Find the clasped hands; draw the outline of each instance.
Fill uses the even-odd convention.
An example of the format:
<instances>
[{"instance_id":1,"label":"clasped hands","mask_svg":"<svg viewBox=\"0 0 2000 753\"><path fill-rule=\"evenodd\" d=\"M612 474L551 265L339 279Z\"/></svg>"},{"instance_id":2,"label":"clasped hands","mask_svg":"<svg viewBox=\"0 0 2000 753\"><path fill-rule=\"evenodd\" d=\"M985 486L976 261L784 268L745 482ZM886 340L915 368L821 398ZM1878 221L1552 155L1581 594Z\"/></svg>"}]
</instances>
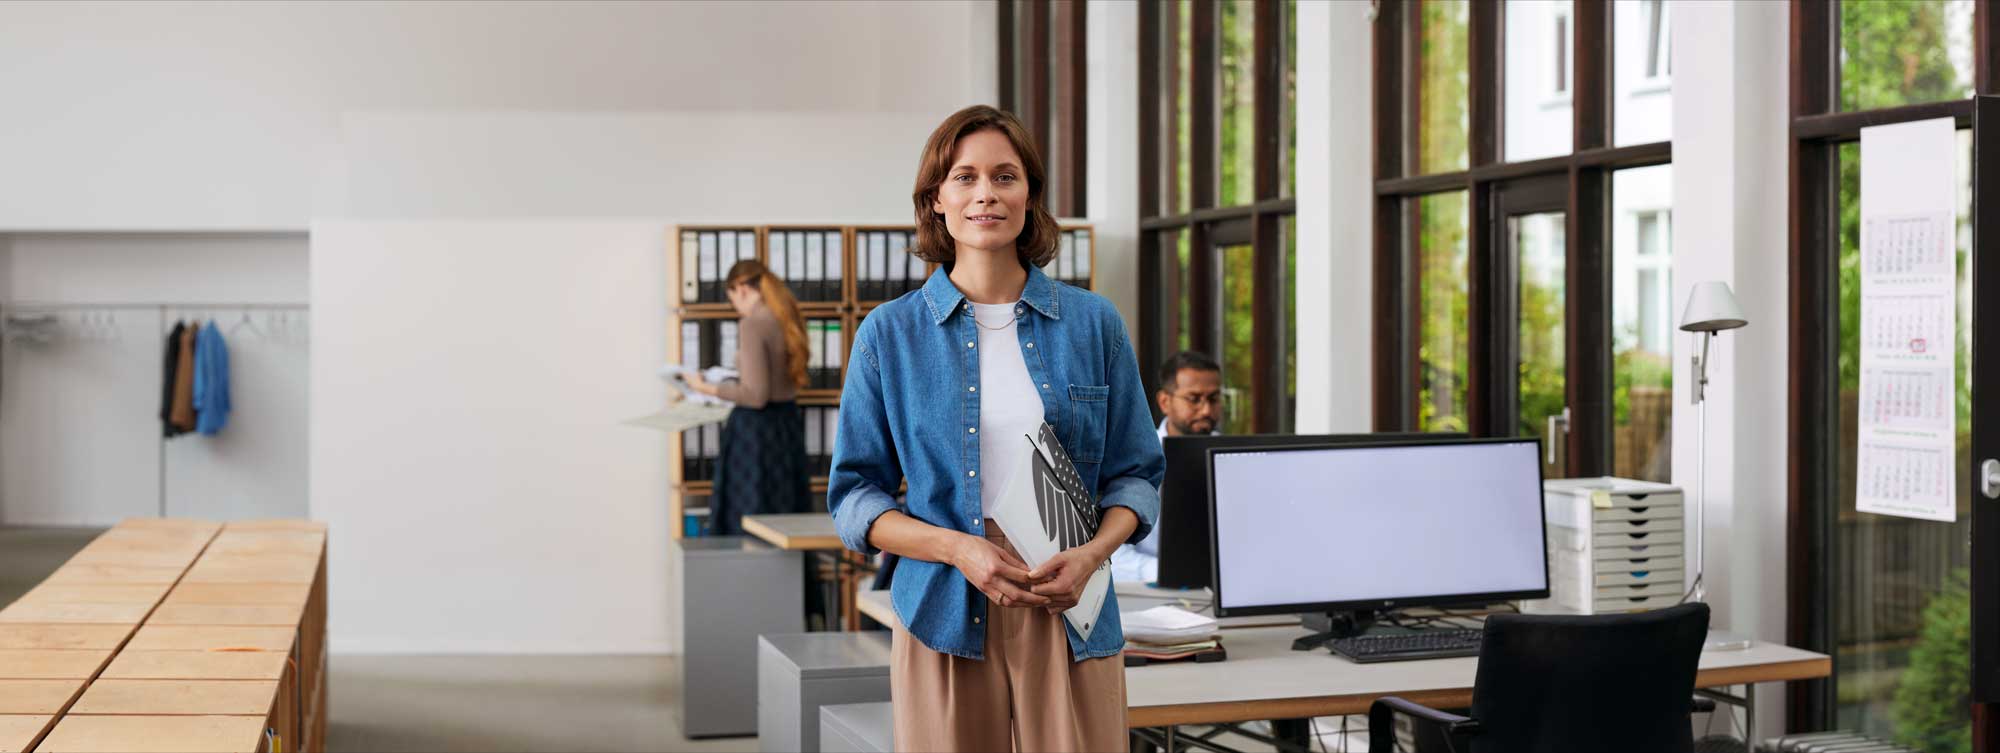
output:
<instances>
[{"instance_id":1,"label":"clasped hands","mask_svg":"<svg viewBox=\"0 0 2000 753\"><path fill-rule=\"evenodd\" d=\"M1060 552L1036 568L1030 568L1017 556L982 536L968 535L958 544L951 562L974 587L1000 606L1044 608L1049 614L1059 614L1077 604L1091 576L1104 563L1104 557L1097 553L1094 542Z\"/></svg>"}]
</instances>

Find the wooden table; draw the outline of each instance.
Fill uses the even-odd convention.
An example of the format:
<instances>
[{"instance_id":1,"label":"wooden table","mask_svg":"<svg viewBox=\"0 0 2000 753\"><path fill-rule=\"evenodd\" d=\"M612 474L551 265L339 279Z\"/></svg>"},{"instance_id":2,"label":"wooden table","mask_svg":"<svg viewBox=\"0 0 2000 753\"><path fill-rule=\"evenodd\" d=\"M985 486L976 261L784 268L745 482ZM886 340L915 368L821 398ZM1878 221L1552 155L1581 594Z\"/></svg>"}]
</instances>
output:
<instances>
[{"instance_id":1,"label":"wooden table","mask_svg":"<svg viewBox=\"0 0 2000 753\"><path fill-rule=\"evenodd\" d=\"M843 630L859 630L861 611L857 608L856 595L859 580L866 562L847 550L839 538L830 513L811 513L747 515L740 519L744 531L782 550L803 552L806 557L823 556L832 560L838 595L838 610Z\"/></svg>"},{"instance_id":2,"label":"wooden table","mask_svg":"<svg viewBox=\"0 0 2000 753\"><path fill-rule=\"evenodd\" d=\"M55 718L53 715L14 715L0 714L0 753L18 753L25 750L51 726Z\"/></svg>"},{"instance_id":3,"label":"wooden table","mask_svg":"<svg viewBox=\"0 0 2000 753\"><path fill-rule=\"evenodd\" d=\"M827 513L745 515L740 519L744 531L781 549L792 551L831 551L845 549L836 531L832 517Z\"/></svg>"},{"instance_id":4,"label":"wooden table","mask_svg":"<svg viewBox=\"0 0 2000 753\"><path fill-rule=\"evenodd\" d=\"M259 750L264 740L265 719L257 716L106 716L72 715L63 717L38 747L36 753L105 753L113 751L147 750L162 753L188 753L226 751L249 753Z\"/></svg>"},{"instance_id":5,"label":"wooden table","mask_svg":"<svg viewBox=\"0 0 2000 753\"><path fill-rule=\"evenodd\" d=\"M1129 727L1143 728L1366 713L1373 700L1390 694L1437 708L1468 707L1478 659L1462 658L1358 664L1324 651L1291 651L1291 642L1304 633L1301 626L1234 627L1222 633L1229 659L1218 663L1162 663L1126 669ZM1832 668L1829 656L1758 641L1747 649L1702 653L1695 686L1709 688L1828 677ZM866 592L861 596L861 611L886 625L899 625L885 592Z\"/></svg>"}]
</instances>

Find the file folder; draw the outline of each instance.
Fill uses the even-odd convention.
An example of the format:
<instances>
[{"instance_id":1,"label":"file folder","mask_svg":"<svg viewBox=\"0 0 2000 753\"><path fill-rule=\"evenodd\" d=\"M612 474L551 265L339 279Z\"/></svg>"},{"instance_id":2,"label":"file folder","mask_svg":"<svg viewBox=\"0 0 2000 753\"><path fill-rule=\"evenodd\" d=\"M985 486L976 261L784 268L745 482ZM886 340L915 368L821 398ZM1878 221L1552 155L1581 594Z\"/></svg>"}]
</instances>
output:
<instances>
[{"instance_id":1,"label":"file folder","mask_svg":"<svg viewBox=\"0 0 2000 753\"><path fill-rule=\"evenodd\" d=\"M683 366L692 369L701 369L701 346L702 342L700 321L684 321L681 327L681 361Z\"/></svg>"},{"instance_id":2,"label":"file folder","mask_svg":"<svg viewBox=\"0 0 2000 753\"><path fill-rule=\"evenodd\" d=\"M823 239L818 233L810 234L795 234L795 238L803 239L807 263L806 284L803 289L808 300L824 300L825 261Z\"/></svg>"},{"instance_id":3,"label":"file folder","mask_svg":"<svg viewBox=\"0 0 2000 753\"><path fill-rule=\"evenodd\" d=\"M698 233L691 231L682 231L679 250L681 281L680 299L684 303L692 303L699 302L701 294L699 272L699 240Z\"/></svg>"},{"instance_id":4,"label":"file folder","mask_svg":"<svg viewBox=\"0 0 2000 753\"><path fill-rule=\"evenodd\" d=\"M1092 272L1091 237L1090 232L1083 230L1074 231L1076 237L1077 261L1077 276L1079 280L1079 285L1086 288L1090 288Z\"/></svg>"},{"instance_id":5,"label":"file folder","mask_svg":"<svg viewBox=\"0 0 2000 753\"><path fill-rule=\"evenodd\" d=\"M769 262L766 266L771 272L782 280L789 283L795 278L789 273L787 264L791 254L784 234L775 232L769 235Z\"/></svg>"},{"instance_id":6,"label":"file folder","mask_svg":"<svg viewBox=\"0 0 2000 753\"><path fill-rule=\"evenodd\" d=\"M886 299L886 279L888 262L886 233L878 232L869 232L868 255L868 293L865 300L878 301Z\"/></svg>"},{"instance_id":7,"label":"file folder","mask_svg":"<svg viewBox=\"0 0 2000 753\"><path fill-rule=\"evenodd\" d=\"M717 235L712 232L702 232L699 236L699 280L700 284L699 301L704 302L713 302L717 300L716 289L718 260Z\"/></svg>"},{"instance_id":8,"label":"file folder","mask_svg":"<svg viewBox=\"0 0 2000 753\"><path fill-rule=\"evenodd\" d=\"M844 254L842 243L842 234L838 231L829 231L824 234L827 253L827 279L830 286L826 299L836 301L844 300L843 274Z\"/></svg>"},{"instance_id":9,"label":"file folder","mask_svg":"<svg viewBox=\"0 0 2000 753\"><path fill-rule=\"evenodd\" d=\"M914 253L915 246L914 233L906 233L901 234L905 241L905 247L908 251L908 272L906 280L905 292L921 289L926 279L926 262Z\"/></svg>"}]
</instances>

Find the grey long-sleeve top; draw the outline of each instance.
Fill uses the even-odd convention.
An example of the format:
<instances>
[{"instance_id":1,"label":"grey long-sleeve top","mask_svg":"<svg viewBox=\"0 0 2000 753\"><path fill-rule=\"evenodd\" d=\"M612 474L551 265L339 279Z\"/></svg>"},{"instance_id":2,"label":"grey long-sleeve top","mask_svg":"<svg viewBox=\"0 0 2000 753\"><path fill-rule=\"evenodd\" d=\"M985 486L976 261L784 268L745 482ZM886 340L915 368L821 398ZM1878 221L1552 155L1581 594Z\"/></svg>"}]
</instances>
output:
<instances>
[{"instance_id":1,"label":"grey long-sleeve top","mask_svg":"<svg viewBox=\"0 0 2000 753\"><path fill-rule=\"evenodd\" d=\"M761 409L771 402L791 401L797 398L798 389L790 378L789 359L781 325L767 306L760 304L739 322L737 364L740 376L738 381L726 382L718 385L718 396L743 407Z\"/></svg>"}]
</instances>

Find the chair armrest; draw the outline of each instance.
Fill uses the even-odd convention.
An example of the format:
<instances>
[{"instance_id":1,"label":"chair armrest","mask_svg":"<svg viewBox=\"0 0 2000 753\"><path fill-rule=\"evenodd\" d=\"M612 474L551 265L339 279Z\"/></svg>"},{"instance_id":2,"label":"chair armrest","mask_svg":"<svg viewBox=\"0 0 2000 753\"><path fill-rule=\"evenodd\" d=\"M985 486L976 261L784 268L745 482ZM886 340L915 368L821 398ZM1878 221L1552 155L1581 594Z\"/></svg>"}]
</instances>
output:
<instances>
[{"instance_id":1,"label":"chair armrest","mask_svg":"<svg viewBox=\"0 0 2000 753\"><path fill-rule=\"evenodd\" d=\"M1370 753L1394 753L1395 738L1394 729L1394 714L1401 713L1409 715L1419 723L1437 726L1449 736L1466 736L1479 734L1480 724L1473 719L1432 709L1398 697L1389 696L1376 699L1370 706L1368 728Z\"/></svg>"},{"instance_id":2,"label":"chair armrest","mask_svg":"<svg viewBox=\"0 0 2000 753\"><path fill-rule=\"evenodd\" d=\"M1698 713L1713 713L1717 708L1717 702L1711 698L1700 696L1696 696L1692 698L1691 711Z\"/></svg>"}]
</instances>

